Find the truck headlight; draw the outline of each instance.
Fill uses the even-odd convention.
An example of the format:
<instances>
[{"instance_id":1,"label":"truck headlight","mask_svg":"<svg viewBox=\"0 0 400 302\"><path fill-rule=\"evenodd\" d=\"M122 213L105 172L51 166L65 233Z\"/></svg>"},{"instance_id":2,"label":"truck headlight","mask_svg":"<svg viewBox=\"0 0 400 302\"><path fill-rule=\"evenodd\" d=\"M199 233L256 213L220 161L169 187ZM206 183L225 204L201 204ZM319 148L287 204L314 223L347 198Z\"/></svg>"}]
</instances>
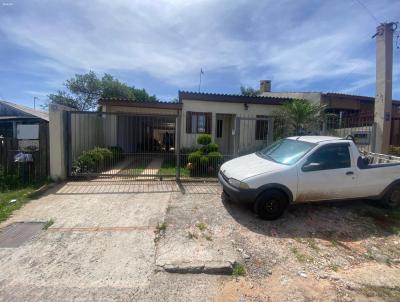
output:
<instances>
[{"instance_id":1,"label":"truck headlight","mask_svg":"<svg viewBox=\"0 0 400 302\"><path fill-rule=\"evenodd\" d=\"M243 182L233 178L229 178L229 180L228 180L231 185L237 188L244 189L249 189L249 188L248 184L247 184Z\"/></svg>"}]
</instances>

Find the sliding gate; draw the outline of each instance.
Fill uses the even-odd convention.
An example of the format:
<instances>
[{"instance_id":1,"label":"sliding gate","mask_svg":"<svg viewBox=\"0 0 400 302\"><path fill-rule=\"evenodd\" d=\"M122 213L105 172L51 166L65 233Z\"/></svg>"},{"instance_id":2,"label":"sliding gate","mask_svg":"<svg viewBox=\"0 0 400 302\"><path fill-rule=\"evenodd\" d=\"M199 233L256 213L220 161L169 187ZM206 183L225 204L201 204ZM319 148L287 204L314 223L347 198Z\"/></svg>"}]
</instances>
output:
<instances>
[{"instance_id":1,"label":"sliding gate","mask_svg":"<svg viewBox=\"0 0 400 302\"><path fill-rule=\"evenodd\" d=\"M146 179L176 178L176 158L175 154L176 138L176 123L177 117L173 115L148 115L117 113L71 111L67 113L68 149L68 175L73 178L90 178L133 179L137 180Z\"/></svg>"}]
</instances>

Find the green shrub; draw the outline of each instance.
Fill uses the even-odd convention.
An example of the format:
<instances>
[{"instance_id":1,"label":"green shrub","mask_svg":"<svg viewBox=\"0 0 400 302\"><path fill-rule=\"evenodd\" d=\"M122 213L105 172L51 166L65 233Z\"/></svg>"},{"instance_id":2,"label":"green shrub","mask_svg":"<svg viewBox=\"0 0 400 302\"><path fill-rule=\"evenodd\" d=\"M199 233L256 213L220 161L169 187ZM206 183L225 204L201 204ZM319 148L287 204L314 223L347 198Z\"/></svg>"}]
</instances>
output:
<instances>
[{"instance_id":1,"label":"green shrub","mask_svg":"<svg viewBox=\"0 0 400 302\"><path fill-rule=\"evenodd\" d=\"M202 155L200 159L200 163L199 164L204 167L208 167L207 166L209 162L209 159L207 155Z\"/></svg>"},{"instance_id":2,"label":"green shrub","mask_svg":"<svg viewBox=\"0 0 400 302\"><path fill-rule=\"evenodd\" d=\"M400 156L400 147L391 145L389 147L388 153L391 155L396 156Z\"/></svg>"},{"instance_id":3,"label":"green shrub","mask_svg":"<svg viewBox=\"0 0 400 302\"><path fill-rule=\"evenodd\" d=\"M219 148L219 145L215 143L211 143L207 145L206 148L207 149L206 152L208 153L217 152Z\"/></svg>"},{"instance_id":4,"label":"green shrub","mask_svg":"<svg viewBox=\"0 0 400 302\"><path fill-rule=\"evenodd\" d=\"M200 160L202 156L202 154L200 150L196 150L198 151L195 151L189 154L188 159L188 161L194 165L198 164L199 162L200 164Z\"/></svg>"},{"instance_id":5,"label":"green shrub","mask_svg":"<svg viewBox=\"0 0 400 302\"><path fill-rule=\"evenodd\" d=\"M73 167L73 171L76 173L81 173L100 172L111 165L114 161L116 155L113 155L118 153L117 149L114 149L114 153L109 149L107 148L101 148L97 147L93 149L85 152L74 162Z\"/></svg>"},{"instance_id":6,"label":"green shrub","mask_svg":"<svg viewBox=\"0 0 400 302\"><path fill-rule=\"evenodd\" d=\"M197 139L197 143L201 145L205 146L211 143L212 139L210 134L201 134Z\"/></svg>"},{"instance_id":7,"label":"green shrub","mask_svg":"<svg viewBox=\"0 0 400 302\"><path fill-rule=\"evenodd\" d=\"M222 162L223 156L218 150L218 144L212 143L211 140L211 136L207 134L199 135L197 142L203 146L195 152L190 153L187 160L188 160L190 171L190 176L216 176L219 168Z\"/></svg>"},{"instance_id":8,"label":"green shrub","mask_svg":"<svg viewBox=\"0 0 400 302\"><path fill-rule=\"evenodd\" d=\"M123 156L123 149L119 146L112 146L107 148L112 152L113 158L113 159L118 160L122 158Z\"/></svg>"}]
</instances>

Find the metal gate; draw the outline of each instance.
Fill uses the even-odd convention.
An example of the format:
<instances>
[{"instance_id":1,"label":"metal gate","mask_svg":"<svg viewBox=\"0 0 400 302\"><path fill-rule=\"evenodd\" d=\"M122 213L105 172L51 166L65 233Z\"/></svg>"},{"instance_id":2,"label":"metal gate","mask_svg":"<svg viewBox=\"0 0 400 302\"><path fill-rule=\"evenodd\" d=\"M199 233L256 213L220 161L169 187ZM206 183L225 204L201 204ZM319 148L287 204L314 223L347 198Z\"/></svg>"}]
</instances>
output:
<instances>
[{"instance_id":1,"label":"metal gate","mask_svg":"<svg viewBox=\"0 0 400 302\"><path fill-rule=\"evenodd\" d=\"M72 111L67 113L68 149L68 175L73 178L94 178L133 179L138 180L149 179L176 178L176 151L177 115L147 115L120 113L88 112Z\"/></svg>"}]
</instances>

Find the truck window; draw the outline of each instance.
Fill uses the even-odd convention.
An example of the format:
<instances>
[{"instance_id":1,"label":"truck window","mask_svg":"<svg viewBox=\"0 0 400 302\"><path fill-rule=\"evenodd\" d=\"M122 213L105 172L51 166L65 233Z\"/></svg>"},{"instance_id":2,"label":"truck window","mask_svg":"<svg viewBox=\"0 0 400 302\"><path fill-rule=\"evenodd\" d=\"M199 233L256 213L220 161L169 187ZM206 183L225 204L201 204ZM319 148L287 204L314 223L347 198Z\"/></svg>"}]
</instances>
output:
<instances>
[{"instance_id":1,"label":"truck window","mask_svg":"<svg viewBox=\"0 0 400 302\"><path fill-rule=\"evenodd\" d=\"M331 144L333 145L324 146L317 150L312 154L311 154L306 163L306 165L312 163L316 163L320 164L320 170L340 169L345 168L351 167L350 153L348 144Z\"/></svg>"}]
</instances>

